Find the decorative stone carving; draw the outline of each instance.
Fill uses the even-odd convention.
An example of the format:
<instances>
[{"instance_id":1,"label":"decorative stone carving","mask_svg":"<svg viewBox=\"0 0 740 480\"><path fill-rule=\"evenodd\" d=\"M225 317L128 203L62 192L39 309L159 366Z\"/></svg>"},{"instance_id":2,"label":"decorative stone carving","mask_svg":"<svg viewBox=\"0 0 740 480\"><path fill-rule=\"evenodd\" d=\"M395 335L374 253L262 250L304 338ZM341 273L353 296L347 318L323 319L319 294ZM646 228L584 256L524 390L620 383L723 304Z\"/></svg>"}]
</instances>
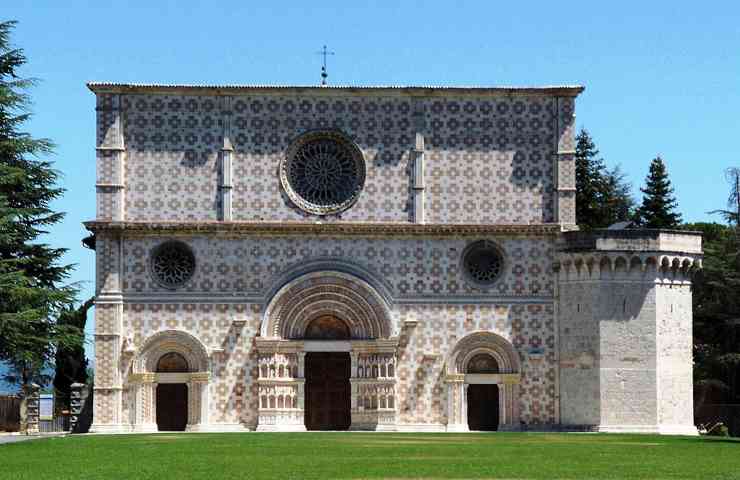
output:
<instances>
[{"instance_id":1,"label":"decorative stone carving","mask_svg":"<svg viewBox=\"0 0 740 480\"><path fill-rule=\"evenodd\" d=\"M499 385L499 430L516 430L519 425L519 385L521 368L519 358L512 344L505 339L491 332L478 332L468 335L459 341L448 358L446 364L448 392L448 431L467 431L467 384L493 383ZM486 370L485 374L476 370ZM496 372L491 372L495 368Z\"/></svg>"},{"instance_id":2,"label":"decorative stone carving","mask_svg":"<svg viewBox=\"0 0 740 480\"><path fill-rule=\"evenodd\" d=\"M466 248L462 256L462 269L467 279L474 284L479 287L487 288L494 284L501 275L504 269L504 258L500 248L492 242L486 240L482 240L473 243Z\"/></svg>"},{"instance_id":3,"label":"decorative stone carving","mask_svg":"<svg viewBox=\"0 0 740 480\"><path fill-rule=\"evenodd\" d=\"M290 282L277 292L269 304L263 320L262 336L289 339L299 339L304 337L307 327L314 319L326 315L337 317L349 326L352 339L389 338L391 331L391 319L390 310L384 299L368 284L355 276L335 271L324 271L306 274Z\"/></svg>"},{"instance_id":4,"label":"decorative stone carving","mask_svg":"<svg viewBox=\"0 0 740 480\"><path fill-rule=\"evenodd\" d=\"M342 211L350 207L357 199L364 185L366 173L364 158L359 148L340 132L328 130L320 130L304 134L289 147L280 169L281 182L290 199L300 208L310 213L324 215Z\"/></svg>"},{"instance_id":5,"label":"decorative stone carving","mask_svg":"<svg viewBox=\"0 0 740 480\"><path fill-rule=\"evenodd\" d=\"M158 245L151 253L150 266L153 278L162 286L169 289L176 289L184 284L192 277L195 270L195 257L193 252L190 247L181 241L171 240Z\"/></svg>"}]
</instances>

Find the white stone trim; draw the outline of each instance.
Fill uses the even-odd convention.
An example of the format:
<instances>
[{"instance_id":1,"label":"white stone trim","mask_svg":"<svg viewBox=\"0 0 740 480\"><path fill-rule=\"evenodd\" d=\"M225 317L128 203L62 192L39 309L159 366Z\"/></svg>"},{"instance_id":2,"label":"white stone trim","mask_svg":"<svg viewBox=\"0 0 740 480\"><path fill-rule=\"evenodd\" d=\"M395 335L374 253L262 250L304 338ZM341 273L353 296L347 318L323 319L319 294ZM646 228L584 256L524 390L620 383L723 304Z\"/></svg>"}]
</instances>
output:
<instances>
[{"instance_id":1,"label":"white stone trim","mask_svg":"<svg viewBox=\"0 0 740 480\"><path fill-rule=\"evenodd\" d=\"M448 426L440 423L436 423L422 424L417 423L415 424L396 424L396 432L438 432L442 433L448 431Z\"/></svg>"}]
</instances>

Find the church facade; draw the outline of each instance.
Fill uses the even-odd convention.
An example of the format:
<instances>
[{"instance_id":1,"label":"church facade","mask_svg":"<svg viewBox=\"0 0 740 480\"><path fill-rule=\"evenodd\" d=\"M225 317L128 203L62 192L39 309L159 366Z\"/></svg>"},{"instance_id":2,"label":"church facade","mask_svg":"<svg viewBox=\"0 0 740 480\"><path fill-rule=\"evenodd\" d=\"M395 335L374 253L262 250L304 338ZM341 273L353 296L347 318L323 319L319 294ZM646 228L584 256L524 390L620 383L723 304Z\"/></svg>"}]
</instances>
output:
<instances>
[{"instance_id":1,"label":"church facade","mask_svg":"<svg viewBox=\"0 0 740 480\"><path fill-rule=\"evenodd\" d=\"M96 237L94 432L369 430L410 431L528 430L579 430L693 433L691 323L691 273L701 262L701 236L682 232L643 230L580 232L575 222L574 112L579 86L530 88L194 86L92 83L97 113L97 216L85 225Z\"/></svg>"}]
</instances>

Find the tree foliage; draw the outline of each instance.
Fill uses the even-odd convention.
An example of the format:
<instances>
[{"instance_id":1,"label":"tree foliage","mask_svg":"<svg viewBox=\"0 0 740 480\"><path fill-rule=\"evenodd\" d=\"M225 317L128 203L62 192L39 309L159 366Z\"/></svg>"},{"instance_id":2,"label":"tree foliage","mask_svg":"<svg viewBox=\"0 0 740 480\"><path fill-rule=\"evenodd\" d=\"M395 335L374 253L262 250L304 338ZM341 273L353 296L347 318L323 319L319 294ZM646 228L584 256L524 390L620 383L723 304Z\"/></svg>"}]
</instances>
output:
<instances>
[{"instance_id":1,"label":"tree foliage","mask_svg":"<svg viewBox=\"0 0 740 480\"><path fill-rule=\"evenodd\" d=\"M56 350L55 363L55 374L53 382L57 401L55 405L69 408L69 403L72 383L86 384L88 380L88 362L85 356L84 345L81 343L73 346L61 346ZM57 321L58 325L71 326L84 332L89 309L93 306L94 298L90 298L79 307L69 306L62 311Z\"/></svg>"},{"instance_id":2,"label":"tree foliage","mask_svg":"<svg viewBox=\"0 0 740 480\"><path fill-rule=\"evenodd\" d=\"M714 399L735 402L740 401L740 381L738 373L740 366L740 255L740 243L732 227L715 223L684 224L683 228L701 231L703 235L704 258L703 267L694 277L693 282L695 384L701 393L698 404L702 402L710 389L715 392Z\"/></svg>"},{"instance_id":3,"label":"tree foliage","mask_svg":"<svg viewBox=\"0 0 740 480\"><path fill-rule=\"evenodd\" d=\"M46 380L44 371L54 360L56 346L78 346L82 340L80 329L67 325L60 325L54 320L60 312L74 300L75 288L64 284L72 266L62 264L61 259L66 249L54 248L40 241L47 228L61 221L64 214L51 209L51 202L62 195L63 189L56 186L58 175L50 163L38 158L51 152L53 145L49 140L35 138L20 129L30 117L30 99L25 91L34 84L33 80L18 77L17 69L27 62L22 50L10 47L10 34L16 22L1 22L0 27L0 359L12 368L6 380L15 383Z\"/></svg>"},{"instance_id":4,"label":"tree foliage","mask_svg":"<svg viewBox=\"0 0 740 480\"><path fill-rule=\"evenodd\" d=\"M634 201L631 195L631 186L618 166L608 171L603 159L598 156L599 152L588 131L582 129L576 137L576 151L575 155L576 171L576 216L577 222L583 229L605 228L616 222L628 220L632 215Z\"/></svg>"},{"instance_id":5,"label":"tree foliage","mask_svg":"<svg viewBox=\"0 0 740 480\"><path fill-rule=\"evenodd\" d=\"M674 190L669 179L666 166L661 157L657 156L651 163L645 186L640 189L643 194L643 200L636 212L635 218L638 225L644 228L656 228L675 229L681 224L681 216L676 210L678 204L673 194Z\"/></svg>"}]
</instances>

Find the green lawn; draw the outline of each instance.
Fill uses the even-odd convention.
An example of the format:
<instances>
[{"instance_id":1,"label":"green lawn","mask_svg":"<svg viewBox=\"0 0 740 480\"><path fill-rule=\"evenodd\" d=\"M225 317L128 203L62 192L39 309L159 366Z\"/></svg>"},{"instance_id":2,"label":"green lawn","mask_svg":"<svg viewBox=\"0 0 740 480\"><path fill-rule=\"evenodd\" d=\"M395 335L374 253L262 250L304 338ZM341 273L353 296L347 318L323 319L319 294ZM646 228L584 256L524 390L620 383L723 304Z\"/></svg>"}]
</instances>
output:
<instances>
[{"instance_id":1,"label":"green lawn","mask_svg":"<svg viewBox=\"0 0 740 480\"><path fill-rule=\"evenodd\" d=\"M170 434L63 437L0 445L0 478L5 479L176 479L299 478L303 479L372 478L603 479L740 479L740 440L639 435L511 433L465 434L304 433L297 434L244 433L240 434Z\"/></svg>"}]
</instances>

